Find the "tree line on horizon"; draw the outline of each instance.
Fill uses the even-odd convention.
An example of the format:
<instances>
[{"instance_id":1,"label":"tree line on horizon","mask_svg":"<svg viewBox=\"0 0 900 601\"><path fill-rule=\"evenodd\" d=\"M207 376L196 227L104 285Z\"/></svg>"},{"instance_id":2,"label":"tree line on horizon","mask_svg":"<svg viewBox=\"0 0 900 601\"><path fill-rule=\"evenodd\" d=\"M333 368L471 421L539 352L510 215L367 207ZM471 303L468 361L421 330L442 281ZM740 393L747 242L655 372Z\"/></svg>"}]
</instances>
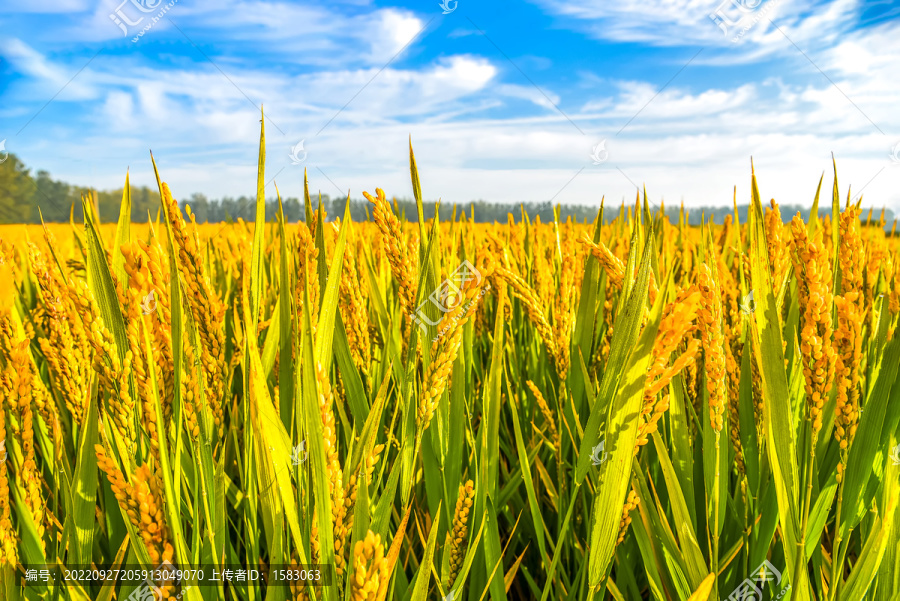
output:
<instances>
[{"instance_id":1,"label":"tree line on horizon","mask_svg":"<svg viewBox=\"0 0 900 601\"><path fill-rule=\"evenodd\" d=\"M99 191L53 179L46 170L38 170L34 175L15 154L11 154L0 165L0 224L39 224L42 216L45 222L68 222L71 218L82 221L81 196L89 193L94 199L101 221L114 222L118 220L123 189ZM438 217L443 221L463 211L477 222L507 222L510 216L518 223L524 212L532 219L539 218L543 223L553 221L556 206L562 221L571 218L578 222L593 222L599 210L599 205L554 204L550 202L499 203L478 199L462 205L440 204ZM254 220L255 197L244 196L210 199L202 193L196 193L178 202L183 212L188 205L199 223L216 223ZM158 190L143 186L131 186L132 222L141 223L157 219L160 206ZM687 224L696 225L707 219L721 224L727 215L734 215L733 205L692 207L685 209ZM311 193L314 208L320 200L330 219L342 215L347 199ZM304 201L296 197L286 197L281 200L287 222L305 221ZM350 212L354 221L368 220L371 214L370 203L363 199L350 198ZM799 212L804 220L808 220L811 207L792 204L780 204L781 215L785 223ZM399 212L413 221L418 220L415 200L409 198L394 198L394 202ZM893 226L894 214L892 210L885 208L860 218L882 220L889 232ZM616 204L608 202L604 204L604 220L611 221L632 201L624 200ZM266 219L273 222L277 213L277 198L266 199ZM665 213L672 223L679 222L681 205L664 206ZM432 201L424 203L423 212L426 219L434 218L436 203ZM739 219L743 222L747 219L748 204L737 206Z\"/></svg>"}]
</instances>

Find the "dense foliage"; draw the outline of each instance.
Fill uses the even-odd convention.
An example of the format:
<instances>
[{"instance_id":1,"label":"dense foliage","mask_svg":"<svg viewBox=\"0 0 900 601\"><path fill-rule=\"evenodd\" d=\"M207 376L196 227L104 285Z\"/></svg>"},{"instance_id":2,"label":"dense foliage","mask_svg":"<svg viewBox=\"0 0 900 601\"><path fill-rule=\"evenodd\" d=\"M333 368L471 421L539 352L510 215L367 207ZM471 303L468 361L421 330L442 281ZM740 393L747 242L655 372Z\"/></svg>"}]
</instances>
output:
<instances>
[{"instance_id":1,"label":"dense foliage","mask_svg":"<svg viewBox=\"0 0 900 601\"><path fill-rule=\"evenodd\" d=\"M191 209L186 219L166 184L160 182L161 212L157 223L100 225L89 197L83 202L84 224L0 231L0 327L0 587L2 599L125 599L136 585L23 583L25 569L46 564L201 568L323 564L335 578L329 587L240 582L206 588L161 581L162 595L190 599L552 599L742 599L755 586L768 598L890 600L898 595L900 360L900 256L883 223L861 221L858 205L841 202L835 177L831 210L820 218L818 192L808 222L796 217L785 227L777 203L763 210L754 178L748 219L695 227L652 210L646 198L588 226L558 217L479 225L463 212L438 220L402 221L381 189L365 194L372 221L355 222L348 208L336 219L305 195L304 221L268 223L261 193L253 223L197 225ZM410 152L413 188L420 199L418 172ZM259 185L263 189L265 154L261 139ZM133 214L126 194L122 214Z\"/></svg>"}]
</instances>

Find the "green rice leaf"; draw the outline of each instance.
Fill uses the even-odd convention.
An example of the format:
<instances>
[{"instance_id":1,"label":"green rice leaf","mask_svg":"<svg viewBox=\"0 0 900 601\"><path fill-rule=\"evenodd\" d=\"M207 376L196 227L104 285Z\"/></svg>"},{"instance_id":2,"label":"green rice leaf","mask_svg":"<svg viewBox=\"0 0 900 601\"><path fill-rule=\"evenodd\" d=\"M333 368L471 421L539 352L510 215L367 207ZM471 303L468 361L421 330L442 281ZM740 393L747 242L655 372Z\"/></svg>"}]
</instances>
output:
<instances>
[{"instance_id":1,"label":"green rice leaf","mask_svg":"<svg viewBox=\"0 0 900 601\"><path fill-rule=\"evenodd\" d=\"M600 464L600 482L594 500L590 529L589 582L592 591L598 591L607 575L612 558L621 515L629 484L642 404L643 389L652 348L661 316L664 295L658 295L646 325L638 338L638 332L648 292L651 253L656 251L652 230L647 239L635 284L621 320L626 321L620 329L618 319L609 362L614 365L617 342L626 346L619 351L623 364L621 379L607 389L607 376L605 372L600 396L592 412L591 420L599 407L607 407L604 441L610 446L609 457ZM578 474L588 469L588 462L597 451L590 441L598 439L587 427L579 455Z\"/></svg>"},{"instance_id":2,"label":"green rice leaf","mask_svg":"<svg viewBox=\"0 0 900 601\"><path fill-rule=\"evenodd\" d=\"M98 485L98 473L95 446L98 441L98 410L95 394L90 394L84 416L83 427L80 433L77 464L74 481L72 487L73 509L71 533L74 539L70 547L72 555L71 563L77 565L88 565L91 561L91 553L93 546L96 517L95 510Z\"/></svg>"},{"instance_id":3,"label":"green rice leaf","mask_svg":"<svg viewBox=\"0 0 900 601\"><path fill-rule=\"evenodd\" d=\"M115 240L112 251L112 262L113 272L119 282L125 283L128 279L127 274L124 268L124 256L120 247L130 241L131 212L131 193L128 172L126 176L115 236Z\"/></svg>"},{"instance_id":4,"label":"green rice leaf","mask_svg":"<svg viewBox=\"0 0 900 601\"><path fill-rule=\"evenodd\" d=\"M537 537L537 541L540 553L544 560L548 561L544 540L543 518L531 474L531 467L525 447L518 415L519 409L514 398L510 396L509 401L513 424L518 459L524 482L533 524Z\"/></svg>"},{"instance_id":5,"label":"green rice leaf","mask_svg":"<svg viewBox=\"0 0 900 601\"><path fill-rule=\"evenodd\" d=\"M342 226L333 253L332 266L328 275L326 286L320 300L318 325L316 330L315 353L315 360L321 364L326 373L330 370L332 355L332 348L336 317L338 309L341 276L344 251L348 232L351 224L350 201L348 197L342 221ZM324 248L320 252L320 257L324 256ZM321 227L321 218L317 223Z\"/></svg>"},{"instance_id":6,"label":"green rice leaf","mask_svg":"<svg viewBox=\"0 0 900 601\"><path fill-rule=\"evenodd\" d=\"M867 493L867 484L872 478L879 480L879 474L871 468L883 441L882 430L884 428L891 388L895 385L900 364L900 340L896 337L887 343L884 356L884 361L875 383L866 399L857 430L849 450L846 470L845 493L843 497L843 509L841 517L841 524L844 535L858 524L867 510L874 495L874 489ZM847 494L848 491L861 491L857 494Z\"/></svg>"},{"instance_id":7,"label":"green rice leaf","mask_svg":"<svg viewBox=\"0 0 900 601\"><path fill-rule=\"evenodd\" d=\"M424 601L427 597L431 575L433 558L437 540L437 536L439 531L441 510L439 505L438 511L434 513L437 516L431 527L426 545L423 559L417 571L417 578L412 593L411 601Z\"/></svg>"},{"instance_id":8,"label":"green rice leaf","mask_svg":"<svg viewBox=\"0 0 900 601\"><path fill-rule=\"evenodd\" d=\"M645 246L636 281L624 309L617 314L608 362L604 371L597 400L591 411L579 449L575 480L575 484L580 484L590 467L592 450L600 441L600 430L602 421L606 418L607 432L611 431L609 427L609 416L614 400L619 400L620 380L625 376L627 368L638 369L640 363L646 364L649 360L649 351L644 358L637 357L634 351L638 338L649 287L650 259L650 246ZM628 418L636 428L637 422L635 415ZM636 383L626 381L633 388ZM632 357L636 360L628 364ZM651 328L655 332L657 325ZM637 239L633 236L632 244Z\"/></svg>"},{"instance_id":9,"label":"green rice leaf","mask_svg":"<svg viewBox=\"0 0 900 601\"><path fill-rule=\"evenodd\" d=\"M255 334L259 316L259 309L262 289L265 283L265 272L263 268L265 237L265 121L264 113L261 107L259 154L257 176L257 190L255 214L255 223L251 253L250 278L251 285L250 294L250 315L253 327L246 330L248 336Z\"/></svg>"},{"instance_id":10,"label":"green rice leaf","mask_svg":"<svg viewBox=\"0 0 900 601\"><path fill-rule=\"evenodd\" d=\"M780 528L784 539L784 550L790 569L784 572L788 580L795 572L794 567L798 561L805 563L805 549L798 553L799 529L799 479L787 378L785 374L782 341L775 297L771 283L763 222L763 213L754 173L752 177L752 203L750 221L750 250L752 285L757 303L752 322L751 337L756 356L761 358L759 368L763 401L767 450L777 495ZM801 582L792 583L793 598L804 601L810 598L808 574L806 569L800 570Z\"/></svg>"},{"instance_id":11,"label":"green rice leaf","mask_svg":"<svg viewBox=\"0 0 900 601\"><path fill-rule=\"evenodd\" d=\"M292 249L288 242L288 238L285 227L285 220L281 198L276 185L276 193L278 200L278 229L280 248L279 265L280 269L279 288L279 306L280 310L279 337L279 405L282 422L287 430L291 428L291 410L293 406L295 397L293 356L296 346L295 315L295 308L293 304L293 296L294 284L291 276L294 263Z\"/></svg>"}]
</instances>

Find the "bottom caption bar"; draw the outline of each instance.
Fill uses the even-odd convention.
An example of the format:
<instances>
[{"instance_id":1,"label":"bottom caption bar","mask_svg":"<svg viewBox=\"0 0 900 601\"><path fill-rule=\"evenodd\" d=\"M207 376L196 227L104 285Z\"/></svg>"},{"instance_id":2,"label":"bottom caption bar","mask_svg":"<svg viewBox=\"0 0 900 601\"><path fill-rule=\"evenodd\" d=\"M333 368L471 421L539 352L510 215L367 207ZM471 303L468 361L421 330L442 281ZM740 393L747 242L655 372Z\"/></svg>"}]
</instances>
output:
<instances>
[{"instance_id":1,"label":"bottom caption bar","mask_svg":"<svg viewBox=\"0 0 900 601\"><path fill-rule=\"evenodd\" d=\"M163 588L216 587L227 585L263 584L267 586L308 587L331 586L333 567L327 564L293 565L271 565L265 568L248 568L240 565L202 566L195 568L181 568L167 562L153 569L149 569L136 565L124 565L116 567L87 566L23 565L24 572L21 576L21 586L106 586L127 585L138 586L134 593L140 592L143 584L152 592ZM143 599L139 596L133 599Z\"/></svg>"}]
</instances>

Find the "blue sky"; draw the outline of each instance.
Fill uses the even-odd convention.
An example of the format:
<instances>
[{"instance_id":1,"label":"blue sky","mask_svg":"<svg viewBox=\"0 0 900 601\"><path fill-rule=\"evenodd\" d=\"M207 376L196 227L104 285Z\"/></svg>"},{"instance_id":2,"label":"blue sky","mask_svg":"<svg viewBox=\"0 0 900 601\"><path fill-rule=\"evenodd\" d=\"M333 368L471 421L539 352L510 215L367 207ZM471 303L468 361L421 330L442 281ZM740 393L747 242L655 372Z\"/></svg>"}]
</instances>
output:
<instances>
[{"instance_id":1,"label":"blue sky","mask_svg":"<svg viewBox=\"0 0 900 601\"><path fill-rule=\"evenodd\" d=\"M652 200L689 205L730 204L734 185L741 203L748 199L751 156L759 175L762 194L784 203L810 203L823 170L829 183L831 153L836 155L842 190L863 191L866 205L900 207L900 1L703 0L539 0L489 3L461 0L410 2L254 2L235 0L32 0L25 2L0 1L0 139L28 165L74 183L108 189L120 186L129 167L133 183L153 185L149 149L179 199L199 191L213 198L254 193L260 105L266 106L267 174L284 196L300 196L305 167L312 187L332 196L383 187L389 195L410 196L408 141L411 135L426 197L453 203L476 199L591 204L633 198L636 187L646 185Z\"/></svg>"}]
</instances>

